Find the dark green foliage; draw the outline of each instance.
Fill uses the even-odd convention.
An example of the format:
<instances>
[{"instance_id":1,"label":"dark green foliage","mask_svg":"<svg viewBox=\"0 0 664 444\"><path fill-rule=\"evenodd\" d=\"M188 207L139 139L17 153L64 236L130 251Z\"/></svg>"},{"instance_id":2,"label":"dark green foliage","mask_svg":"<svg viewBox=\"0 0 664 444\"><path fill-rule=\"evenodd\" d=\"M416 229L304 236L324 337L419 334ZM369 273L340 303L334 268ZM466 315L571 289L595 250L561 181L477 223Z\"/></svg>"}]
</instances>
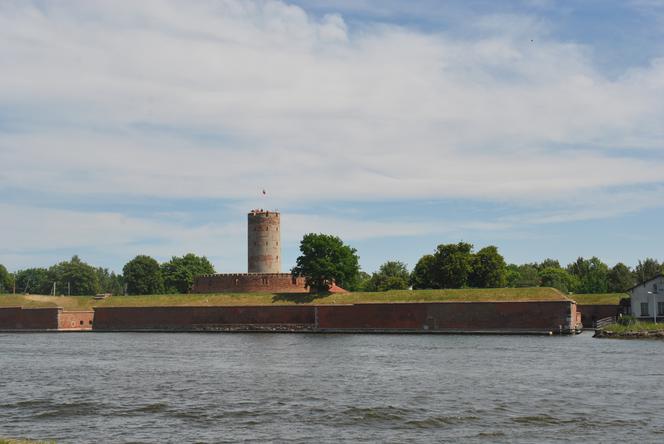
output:
<instances>
[{"instance_id":1,"label":"dark green foliage","mask_svg":"<svg viewBox=\"0 0 664 444\"><path fill-rule=\"evenodd\" d=\"M649 257L644 260L639 262L635 268L634 273L637 283L640 284L654 277L663 272L664 265L660 265L658 261Z\"/></svg>"},{"instance_id":2,"label":"dark green foliage","mask_svg":"<svg viewBox=\"0 0 664 444\"><path fill-rule=\"evenodd\" d=\"M535 264L526 264L518 266L518 270L519 276L515 283L515 287L523 288L528 287L536 287L540 286L541 282L538 266Z\"/></svg>"},{"instance_id":3,"label":"dark green foliage","mask_svg":"<svg viewBox=\"0 0 664 444\"><path fill-rule=\"evenodd\" d=\"M629 267L622 263L618 263L612 268L610 270L608 274L608 291L613 293L624 292L635 285L635 281L634 276Z\"/></svg>"},{"instance_id":4,"label":"dark green foliage","mask_svg":"<svg viewBox=\"0 0 664 444\"><path fill-rule=\"evenodd\" d=\"M95 269L95 271L98 277L100 289L100 293L109 293L115 295L120 295L124 294L124 286L123 277L120 275L116 275L113 271L109 271L108 269L99 267Z\"/></svg>"},{"instance_id":5,"label":"dark green foliage","mask_svg":"<svg viewBox=\"0 0 664 444\"><path fill-rule=\"evenodd\" d=\"M410 275L405 264L398 261L389 261L380 266L379 272L373 273L367 287L366 291L377 291L400 290L407 289L409 286L409 281Z\"/></svg>"},{"instance_id":6,"label":"dark green foliage","mask_svg":"<svg viewBox=\"0 0 664 444\"><path fill-rule=\"evenodd\" d=\"M49 268L48 273L49 283L56 282L56 294L87 295L93 295L99 293L99 280L95 268L84 262L78 256L74 255L70 261L63 261Z\"/></svg>"},{"instance_id":7,"label":"dark green foliage","mask_svg":"<svg viewBox=\"0 0 664 444\"><path fill-rule=\"evenodd\" d=\"M415 266L410 277L410 283L413 289L432 289L437 288L433 280L433 268L435 261L434 255L429 254L421 257Z\"/></svg>"},{"instance_id":8,"label":"dark green foliage","mask_svg":"<svg viewBox=\"0 0 664 444\"><path fill-rule=\"evenodd\" d=\"M503 257L498 252L497 246L486 246L472 256L471 266L471 270L469 278L469 283L471 287L478 288L501 288L506 286L507 282L507 268Z\"/></svg>"},{"instance_id":9,"label":"dark green foliage","mask_svg":"<svg viewBox=\"0 0 664 444\"><path fill-rule=\"evenodd\" d=\"M432 279L437 288L463 288L469 286L469 279L473 263L472 244L461 242L455 244L442 244L437 247L437 251L434 254L434 263L432 269Z\"/></svg>"},{"instance_id":10,"label":"dark green foliage","mask_svg":"<svg viewBox=\"0 0 664 444\"><path fill-rule=\"evenodd\" d=\"M456 244L440 244L433 255L424 255L415 266L410 278L410 282L414 289L427 289L464 288L470 286L482 288L492 288L505 287L508 283L508 277L515 286L521 279L517 266L507 267L503 258L498 252L497 246L488 246L474 254L472 244L460 242Z\"/></svg>"},{"instance_id":11,"label":"dark green foliage","mask_svg":"<svg viewBox=\"0 0 664 444\"><path fill-rule=\"evenodd\" d=\"M506 268L506 286L509 288L514 288L520 279L519 266L515 264L508 264Z\"/></svg>"},{"instance_id":12,"label":"dark green foliage","mask_svg":"<svg viewBox=\"0 0 664 444\"><path fill-rule=\"evenodd\" d=\"M557 289L564 293L572 292L578 285L578 279L567 271L560 268L549 267L540 271L539 276L541 280L541 287L552 287Z\"/></svg>"},{"instance_id":13,"label":"dark green foliage","mask_svg":"<svg viewBox=\"0 0 664 444\"><path fill-rule=\"evenodd\" d=\"M558 260L548 258L538 264L533 264L539 269L537 270L542 270L546 268L558 268L558 269L562 268Z\"/></svg>"},{"instance_id":14,"label":"dark green foliage","mask_svg":"<svg viewBox=\"0 0 664 444\"><path fill-rule=\"evenodd\" d=\"M52 281L50 281L48 270L44 268L32 268L24 270L19 270L16 274L16 292L19 293L46 294L50 294L52 287Z\"/></svg>"},{"instance_id":15,"label":"dark green foliage","mask_svg":"<svg viewBox=\"0 0 664 444\"><path fill-rule=\"evenodd\" d=\"M205 256L197 256L191 252L181 257L173 256L171 260L161 265L161 271L164 281L165 289L167 293L189 293L195 276L215 273L214 267Z\"/></svg>"},{"instance_id":16,"label":"dark green foliage","mask_svg":"<svg viewBox=\"0 0 664 444\"><path fill-rule=\"evenodd\" d=\"M368 291L369 285L371 279L371 275L363 271L359 271L352 283L343 288L349 291L355 292L364 291Z\"/></svg>"},{"instance_id":17,"label":"dark green foliage","mask_svg":"<svg viewBox=\"0 0 664 444\"><path fill-rule=\"evenodd\" d=\"M578 279L578 286L573 291L580 293L604 293L608 292L608 266L595 256L588 260L581 257L567 267L567 271Z\"/></svg>"},{"instance_id":18,"label":"dark green foliage","mask_svg":"<svg viewBox=\"0 0 664 444\"><path fill-rule=\"evenodd\" d=\"M164 292L164 285L159 263L154 259L145 255L139 255L123 266L123 275L128 294L137 295L160 294Z\"/></svg>"},{"instance_id":19,"label":"dark green foliage","mask_svg":"<svg viewBox=\"0 0 664 444\"><path fill-rule=\"evenodd\" d=\"M309 233L304 236L300 245L301 255L297 258L296 265L291 271L294 276L304 276L307 284L312 290L320 292L329 290L330 286L334 283L341 287L353 286L357 280L359 269L359 260L355 249L344 244L340 238L330 235Z\"/></svg>"},{"instance_id":20,"label":"dark green foliage","mask_svg":"<svg viewBox=\"0 0 664 444\"><path fill-rule=\"evenodd\" d=\"M11 293L13 285L13 280L11 276L5 267L0 263L0 293Z\"/></svg>"}]
</instances>

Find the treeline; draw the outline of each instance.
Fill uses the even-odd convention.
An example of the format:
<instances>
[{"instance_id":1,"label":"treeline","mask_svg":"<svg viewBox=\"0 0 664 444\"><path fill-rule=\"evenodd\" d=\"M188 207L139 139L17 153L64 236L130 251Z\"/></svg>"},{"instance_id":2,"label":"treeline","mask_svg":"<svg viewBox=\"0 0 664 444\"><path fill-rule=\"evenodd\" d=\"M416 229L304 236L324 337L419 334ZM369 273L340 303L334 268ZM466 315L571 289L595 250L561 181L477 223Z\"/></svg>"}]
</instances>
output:
<instances>
[{"instance_id":1,"label":"treeline","mask_svg":"<svg viewBox=\"0 0 664 444\"><path fill-rule=\"evenodd\" d=\"M495 288L508 287L553 287L567 293L601 293L622 292L663 272L664 265L651 257L640 261L633 269L620 262L611 268L595 256L589 259L581 258L563 267L556 259L547 259L539 263L507 264L496 246L488 246L476 251L471 243L440 244L433 253L422 256L410 272L403 262L388 261L372 274L360 271L358 253L336 236L310 233L304 236L300 246L301 255L291 272L295 275L304 276L309 286L316 291L325 291L334 283L352 291L381 291L412 288L417 289ZM195 276L215 273L214 268L206 257L190 253L163 263L141 254L125 264L121 275L100 267L93 267L75 256L69 261L61 262L48 268L30 268L11 274L0 264L0 293L12 292L15 284L16 293L88 295L102 293L139 295L144 294L189 293Z\"/></svg>"},{"instance_id":2,"label":"treeline","mask_svg":"<svg viewBox=\"0 0 664 444\"><path fill-rule=\"evenodd\" d=\"M664 264L660 264L656 259L648 258L638 262L634 269L620 262L611 268L597 257L587 259L580 257L574 262L563 267L557 260L547 259L539 263L529 263L521 265L507 264L495 245L486 247L475 252L472 244L462 242L455 244L440 244L434 253L422 256L410 273L403 262L389 261L382 265L379 270L371 275L363 273L357 285L358 289L366 291L383 291L391 289L407 289L410 285L414 289L496 288L505 287L554 287L564 292L583 293L603 293L622 292L661 273L664 273Z\"/></svg>"},{"instance_id":3,"label":"treeline","mask_svg":"<svg viewBox=\"0 0 664 444\"><path fill-rule=\"evenodd\" d=\"M17 293L49 294L64 295L90 295L105 293L117 295L126 294L143 294L188 293L196 275L214 273L214 268L207 258L194 255L190 253L180 257L173 256L170 261L161 264L153 258L142 255L136 256L123 267L123 274L117 274L105 268L92 266L84 262L76 255L69 261L61 262L48 268L29 268L10 274L4 266L0 264L0 293L12 293L15 287Z\"/></svg>"}]
</instances>

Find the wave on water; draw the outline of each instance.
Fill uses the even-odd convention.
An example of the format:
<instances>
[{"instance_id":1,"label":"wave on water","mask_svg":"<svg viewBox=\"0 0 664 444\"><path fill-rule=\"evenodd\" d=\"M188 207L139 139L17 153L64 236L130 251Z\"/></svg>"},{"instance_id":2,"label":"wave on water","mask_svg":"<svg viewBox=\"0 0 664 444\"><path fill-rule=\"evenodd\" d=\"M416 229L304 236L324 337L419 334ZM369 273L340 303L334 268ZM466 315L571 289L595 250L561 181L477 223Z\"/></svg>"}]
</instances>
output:
<instances>
[{"instance_id":1,"label":"wave on water","mask_svg":"<svg viewBox=\"0 0 664 444\"><path fill-rule=\"evenodd\" d=\"M51 408L34 413L33 416L38 419L53 418L65 418L85 416L97 416L99 413L104 411L104 405L96 402L69 402L65 403L51 403Z\"/></svg>"}]
</instances>

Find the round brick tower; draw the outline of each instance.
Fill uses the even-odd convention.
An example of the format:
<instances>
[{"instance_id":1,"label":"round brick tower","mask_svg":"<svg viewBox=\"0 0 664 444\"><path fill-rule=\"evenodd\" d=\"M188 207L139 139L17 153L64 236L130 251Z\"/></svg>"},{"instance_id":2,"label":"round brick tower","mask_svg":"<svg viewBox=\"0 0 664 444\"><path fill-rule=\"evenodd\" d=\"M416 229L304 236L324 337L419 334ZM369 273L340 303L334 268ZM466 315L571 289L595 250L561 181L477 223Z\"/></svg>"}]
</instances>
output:
<instances>
[{"instance_id":1,"label":"round brick tower","mask_svg":"<svg viewBox=\"0 0 664 444\"><path fill-rule=\"evenodd\" d=\"M280 273L281 269L280 246L280 214L277 212L266 211L262 210L252 210L248 215L248 273Z\"/></svg>"}]
</instances>

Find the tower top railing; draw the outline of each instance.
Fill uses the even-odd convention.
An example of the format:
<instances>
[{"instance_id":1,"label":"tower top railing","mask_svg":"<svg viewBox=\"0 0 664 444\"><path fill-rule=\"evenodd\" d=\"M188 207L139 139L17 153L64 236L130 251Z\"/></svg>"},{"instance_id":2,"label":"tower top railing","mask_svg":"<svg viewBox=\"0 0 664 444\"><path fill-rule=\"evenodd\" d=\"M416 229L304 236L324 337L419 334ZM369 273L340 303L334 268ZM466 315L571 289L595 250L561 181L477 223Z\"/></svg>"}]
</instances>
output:
<instances>
[{"instance_id":1,"label":"tower top railing","mask_svg":"<svg viewBox=\"0 0 664 444\"><path fill-rule=\"evenodd\" d=\"M279 211L277 210L267 210L260 208L262 209L252 209L249 213L249 215L255 216L256 215L265 215L269 216L270 214L279 215Z\"/></svg>"}]
</instances>

